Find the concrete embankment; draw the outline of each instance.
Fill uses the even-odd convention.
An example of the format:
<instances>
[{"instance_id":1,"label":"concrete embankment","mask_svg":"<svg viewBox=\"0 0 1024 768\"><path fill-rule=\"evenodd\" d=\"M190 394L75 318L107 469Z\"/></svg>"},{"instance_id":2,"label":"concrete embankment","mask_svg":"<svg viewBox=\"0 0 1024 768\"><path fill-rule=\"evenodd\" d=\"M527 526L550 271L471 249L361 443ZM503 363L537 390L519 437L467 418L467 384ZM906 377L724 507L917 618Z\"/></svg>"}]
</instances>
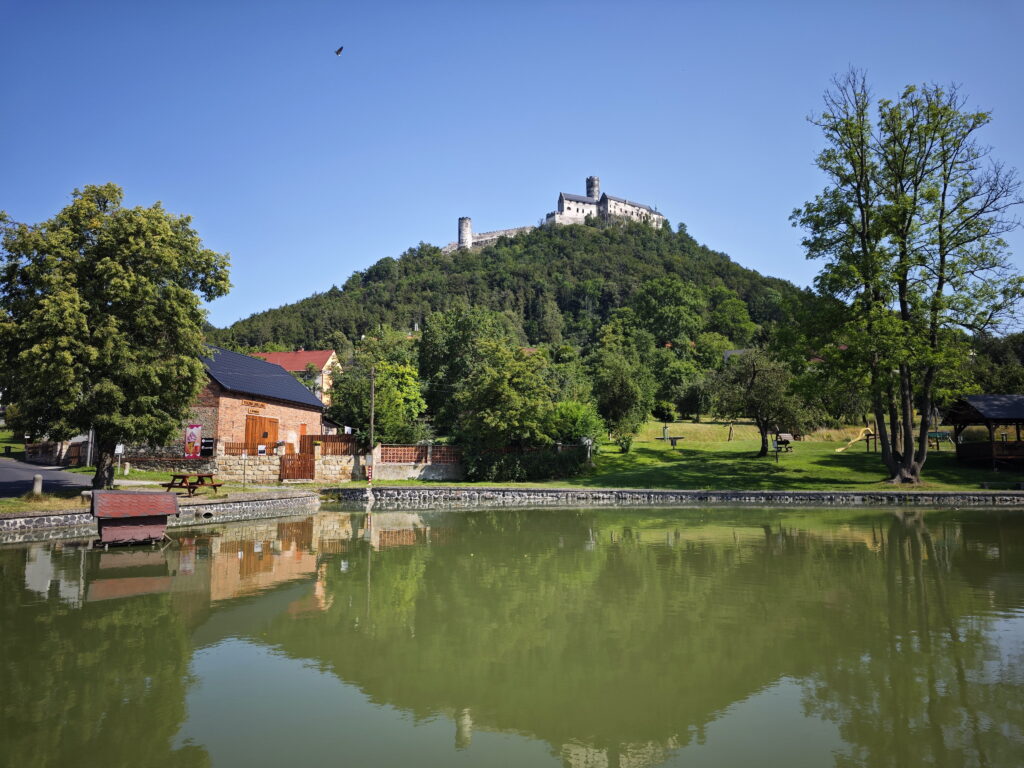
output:
<instances>
[{"instance_id":1,"label":"concrete embankment","mask_svg":"<svg viewBox=\"0 0 1024 768\"><path fill-rule=\"evenodd\" d=\"M251 520L307 514L318 510L321 496L311 491L276 491L269 493L232 494L225 499L196 498L179 500L179 515L168 519L168 528L182 528L242 520ZM96 522L88 508L80 508L0 517L0 544L85 537L98 535Z\"/></svg>"},{"instance_id":2,"label":"concrete embankment","mask_svg":"<svg viewBox=\"0 0 1024 768\"><path fill-rule=\"evenodd\" d=\"M1024 492L969 492L961 491L939 492L881 491L862 492L842 491L735 491L667 490L449 487L395 487L374 487L374 508L402 509L462 508L528 506L586 507L591 506L735 506L827 508L832 507L1003 508L1024 507ZM365 504L367 500L365 488L335 488L322 490L325 496L344 503Z\"/></svg>"}]
</instances>

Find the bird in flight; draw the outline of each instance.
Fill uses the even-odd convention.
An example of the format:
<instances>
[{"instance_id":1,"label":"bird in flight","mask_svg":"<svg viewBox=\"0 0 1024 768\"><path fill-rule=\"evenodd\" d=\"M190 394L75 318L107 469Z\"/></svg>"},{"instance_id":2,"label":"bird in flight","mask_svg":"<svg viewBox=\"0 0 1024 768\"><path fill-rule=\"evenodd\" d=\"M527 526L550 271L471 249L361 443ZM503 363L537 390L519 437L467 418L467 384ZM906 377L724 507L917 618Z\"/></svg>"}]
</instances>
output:
<instances>
[{"instance_id":1,"label":"bird in flight","mask_svg":"<svg viewBox=\"0 0 1024 768\"><path fill-rule=\"evenodd\" d=\"M343 46L341 46L335 51L335 55L341 55L341 54L343 50Z\"/></svg>"}]
</instances>

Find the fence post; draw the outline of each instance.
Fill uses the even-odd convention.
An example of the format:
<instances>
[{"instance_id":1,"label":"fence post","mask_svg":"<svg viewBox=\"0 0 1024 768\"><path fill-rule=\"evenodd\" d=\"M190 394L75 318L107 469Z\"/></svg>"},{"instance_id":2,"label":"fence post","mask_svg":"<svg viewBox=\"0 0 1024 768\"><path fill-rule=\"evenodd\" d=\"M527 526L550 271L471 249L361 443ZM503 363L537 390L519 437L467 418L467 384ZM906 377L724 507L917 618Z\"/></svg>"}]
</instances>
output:
<instances>
[{"instance_id":1,"label":"fence post","mask_svg":"<svg viewBox=\"0 0 1024 768\"><path fill-rule=\"evenodd\" d=\"M426 463L431 465L432 461L432 454L433 444L428 442L427 446L427 450Z\"/></svg>"}]
</instances>

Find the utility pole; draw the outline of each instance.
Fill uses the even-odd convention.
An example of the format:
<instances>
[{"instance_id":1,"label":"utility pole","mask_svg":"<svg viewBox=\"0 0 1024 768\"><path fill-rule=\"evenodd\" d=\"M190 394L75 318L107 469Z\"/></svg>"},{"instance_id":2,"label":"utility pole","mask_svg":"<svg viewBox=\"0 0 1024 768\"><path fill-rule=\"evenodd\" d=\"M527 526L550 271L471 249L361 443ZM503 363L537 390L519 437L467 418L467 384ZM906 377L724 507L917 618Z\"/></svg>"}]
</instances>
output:
<instances>
[{"instance_id":1,"label":"utility pole","mask_svg":"<svg viewBox=\"0 0 1024 768\"><path fill-rule=\"evenodd\" d=\"M367 492L370 503L372 503L373 458L375 445L374 438L375 408L375 365L372 365L370 375L371 392L369 438L370 447L370 451L367 457L366 476L367 474Z\"/></svg>"},{"instance_id":2,"label":"utility pole","mask_svg":"<svg viewBox=\"0 0 1024 768\"><path fill-rule=\"evenodd\" d=\"M375 410L375 365L371 367L370 378L371 392L369 436L370 447L372 452L375 445L374 440Z\"/></svg>"}]
</instances>

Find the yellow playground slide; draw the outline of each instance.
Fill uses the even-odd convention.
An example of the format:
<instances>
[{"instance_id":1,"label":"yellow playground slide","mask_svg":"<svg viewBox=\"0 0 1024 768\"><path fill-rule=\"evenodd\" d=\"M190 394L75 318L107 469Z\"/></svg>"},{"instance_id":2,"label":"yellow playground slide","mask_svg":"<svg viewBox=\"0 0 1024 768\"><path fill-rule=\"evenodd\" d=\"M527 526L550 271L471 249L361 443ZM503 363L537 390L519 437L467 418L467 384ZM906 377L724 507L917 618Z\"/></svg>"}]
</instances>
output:
<instances>
[{"instance_id":1,"label":"yellow playground slide","mask_svg":"<svg viewBox=\"0 0 1024 768\"><path fill-rule=\"evenodd\" d=\"M836 449L836 452L842 452L846 450L852 446L856 443L864 439L867 435L872 434L872 430L869 428L865 428L852 440L845 446Z\"/></svg>"}]
</instances>

